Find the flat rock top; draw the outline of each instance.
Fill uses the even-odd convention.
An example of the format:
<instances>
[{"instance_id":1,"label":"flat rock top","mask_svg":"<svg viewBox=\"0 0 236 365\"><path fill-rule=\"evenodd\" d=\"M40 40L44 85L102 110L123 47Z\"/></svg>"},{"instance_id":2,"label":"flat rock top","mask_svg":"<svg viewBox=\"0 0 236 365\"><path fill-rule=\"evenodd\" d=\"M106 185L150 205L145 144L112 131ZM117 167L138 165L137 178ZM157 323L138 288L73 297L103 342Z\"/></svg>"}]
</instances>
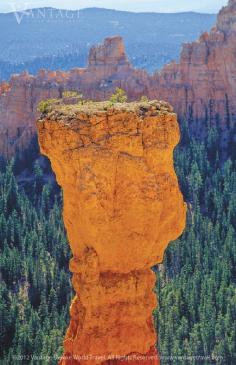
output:
<instances>
[{"instance_id":1,"label":"flat rock top","mask_svg":"<svg viewBox=\"0 0 236 365\"><path fill-rule=\"evenodd\" d=\"M109 101L102 101L98 102L92 101L83 101L75 104L72 102L71 104L64 100L59 100L51 103L49 106L48 112L41 115L39 121L47 119L48 121L53 120L61 121L65 120L68 124L68 121L76 119L76 117L83 115L92 116L111 115L123 113L132 113L137 115L141 117L144 116L157 116L169 114L173 114L173 109L167 102L155 100L149 101L130 102L118 103L114 103L114 104Z\"/></svg>"}]
</instances>

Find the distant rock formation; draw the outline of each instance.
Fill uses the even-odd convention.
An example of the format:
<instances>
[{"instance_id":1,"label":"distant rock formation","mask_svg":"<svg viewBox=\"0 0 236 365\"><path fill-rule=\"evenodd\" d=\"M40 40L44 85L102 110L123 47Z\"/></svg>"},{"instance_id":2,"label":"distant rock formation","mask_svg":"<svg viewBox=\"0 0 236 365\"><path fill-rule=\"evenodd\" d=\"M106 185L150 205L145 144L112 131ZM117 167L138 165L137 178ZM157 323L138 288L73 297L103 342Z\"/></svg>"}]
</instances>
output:
<instances>
[{"instance_id":1,"label":"distant rock formation","mask_svg":"<svg viewBox=\"0 0 236 365\"><path fill-rule=\"evenodd\" d=\"M188 44L184 44L179 64L173 63L164 67L162 71L154 76L153 80L152 95L159 98L162 98L172 104L180 118L186 118L189 123L193 123L195 128L200 132L208 120L209 125L216 125L221 129L222 133L226 133L235 126L236 120L236 0L230 0L228 6L223 8L219 13L217 23L210 33L203 33L198 41Z\"/></svg>"},{"instance_id":2,"label":"distant rock formation","mask_svg":"<svg viewBox=\"0 0 236 365\"><path fill-rule=\"evenodd\" d=\"M135 100L145 94L149 97L168 101L174 108L180 119L187 119L194 133L203 134L205 124L218 126L222 135L222 141L227 143L231 132L235 134L236 109L236 0L230 0L228 5L219 12L217 23L210 33L204 33L198 41L184 45L179 63L174 62L166 66L159 72L153 75L148 75L145 71L134 69L127 59L121 37L115 37L107 38L102 45L92 48L89 55L88 67L83 69L74 69L69 72L52 72L42 71L35 77L25 74L13 76L9 84L0 86L0 153L6 156L13 156L16 150L20 151L26 147L35 132L35 121L37 117L37 103L43 99L60 97L63 90L77 90L82 92L86 98L97 100L105 99L119 86L127 91L130 100Z\"/></svg>"},{"instance_id":3,"label":"distant rock formation","mask_svg":"<svg viewBox=\"0 0 236 365\"><path fill-rule=\"evenodd\" d=\"M104 66L114 66L114 59L115 61L115 65L125 66L123 65L125 65L129 67L129 63L125 52L125 48L121 37L113 37L105 39L104 44L100 45L97 47L92 47L90 51L89 58L89 62L88 64L90 68L94 67L97 69L100 65L103 69Z\"/></svg>"},{"instance_id":4,"label":"distant rock formation","mask_svg":"<svg viewBox=\"0 0 236 365\"><path fill-rule=\"evenodd\" d=\"M51 73L41 72L36 78L26 73L11 78L9 85L0 86L0 154L8 158L14 156L16 152L24 151L29 145L36 132L35 120L36 120L38 102L43 99L56 98L60 96L59 89L59 84L54 81L55 79L53 72L53 82L50 78Z\"/></svg>"},{"instance_id":5,"label":"distant rock formation","mask_svg":"<svg viewBox=\"0 0 236 365\"><path fill-rule=\"evenodd\" d=\"M60 365L82 364L80 365L112 364L155 365L159 364L155 350L156 336L152 319L152 312L156 305L156 301L154 292L155 276L150 267L161 262L167 245L181 234L185 226L186 209L173 166L173 150L180 138L176 115L167 103L154 101L142 103L123 103L112 106L107 102L81 104L69 106L58 105L38 122L38 132L41 152L49 158L58 182L62 188L64 200L64 221L73 255L69 265L73 276L72 283L76 293L70 309L71 321L65 337L64 346L65 353ZM115 360L125 355L130 357L125 360Z\"/></svg>"}]
</instances>

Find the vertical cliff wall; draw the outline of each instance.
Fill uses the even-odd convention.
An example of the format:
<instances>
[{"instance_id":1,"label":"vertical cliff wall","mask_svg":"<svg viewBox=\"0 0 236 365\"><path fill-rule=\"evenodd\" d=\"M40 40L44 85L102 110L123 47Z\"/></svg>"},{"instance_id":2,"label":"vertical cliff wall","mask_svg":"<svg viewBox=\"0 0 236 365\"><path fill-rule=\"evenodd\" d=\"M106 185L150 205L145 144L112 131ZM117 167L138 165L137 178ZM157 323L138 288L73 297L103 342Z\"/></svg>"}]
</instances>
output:
<instances>
[{"instance_id":1,"label":"vertical cliff wall","mask_svg":"<svg viewBox=\"0 0 236 365\"><path fill-rule=\"evenodd\" d=\"M143 355L146 359L139 363L151 365L159 362L154 356L156 338L152 318L152 312L156 305L154 292L155 276L151 269L153 265L161 262L168 243L178 237L184 229L186 208L179 187L173 164L173 149L179 141L179 130L176 116L167 103L154 101L145 103L116 104L112 106L107 102L78 104L73 106L57 105L52 106L52 111L38 121L38 133L41 152L49 158L58 182L62 188L64 199L64 220L73 256L70 263L70 269L73 274L73 284L76 294L70 309L71 321L64 340L65 357L61 364L69 365L72 358L74 363L93 365L102 363L111 364L137 364L137 356ZM133 358L133 362L111 360L125 355Z\"/></svg>"},{"instance_id":2,"label":"vertical cliff wall","mask_svg":"<svg viewBox=\"0 0 236 365\"><path fill-rule=\"evenodd\" d=\"M154 74L153 82L151 95L167 101L174 106L175 110L181 118L187 118L189 123L194 123L196 128L200 131L203 129L207 122L211 125L215 125L219 127L223 133L233 128L236 123L236 18L236 0L230 0L228 6L224 7L219 13L216 25L209 34L205 31L197 41L183 45L181 56L179 64L174 62L164 67L161 72Z\"/></svg>"}]
</instances>

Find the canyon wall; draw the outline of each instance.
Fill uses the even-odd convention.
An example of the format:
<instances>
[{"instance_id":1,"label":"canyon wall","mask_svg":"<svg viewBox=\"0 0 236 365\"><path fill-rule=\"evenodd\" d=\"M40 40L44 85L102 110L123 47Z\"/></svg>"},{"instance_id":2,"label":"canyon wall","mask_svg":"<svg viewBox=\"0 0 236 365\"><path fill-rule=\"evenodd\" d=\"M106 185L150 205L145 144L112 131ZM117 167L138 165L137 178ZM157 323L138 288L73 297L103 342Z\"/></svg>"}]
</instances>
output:
<instances>
[{"instance_id":1,"label":"canyon wall","mask_svg":"<svg viewBox=\"0 0 236 365\"><path fill-rule=\"evenodd\" d=\"M202 133L206 124L216 125L220 128L223 139L228 140L230 131L235 132L236 110L236 0L230 0L228 6L223 8L219 13L217 23L210 33L204 33L198 41L188 44L184 43L179 64L174 62L166 66L159 72L149 76L145 71L134 69L127 59L121 37L115 37L107 38L102 45L92 48L89 55L88 67L83 69L75 69L68 72L56 72L42 71L35 77L31 76L26 73L18 76L13 76L9 84L3 84L0 88L0 153L6 156L12 156L16 150L21 150L26 147L35 131L35 121L37 117L37 103L43 99L60 97L63 90L77 90L83 93L86 98L97 100L107 99L117 86L127 91L130 100L135 100L145 94L149 97L168 101L174 108L181 120L186 118L194 131Z\"/></svg>"},{"instance_id":2,"label":"canyon wall","mask_svg":"<svg viewBox=\"0 0 236 365\"><path fill-rule=\"evenodd\" d=\"M59 184L62 188L64 201L63 217L73 255L69 265L73 276L72 283L76 293L70 309L71 320L64 342L64 355L60 365L131 364L155 365L159 363L155 349L156 337L151 313L157 304L153 290L155 283L155 276L150 267L162 261L164 252L169 242L176 239L182 232L185 226L186 209L173 166L173 149L179 141L180 136L176 115L167 103L153 101L142 103L124 103L111 106L109 102L90 102L73 105L52 105L52 110L38 121L38 133L41 152L49 158ZM123 356L130 356L125 360L116 360Z\"/></svg>"},{"instance_id":3,"label":"canyon wall","mask_svg":"<svg viewBox=\"0 0 236 365\"><path fill-rule=\"evenodd\" d=\"M208 120L209 125L216 125L221 128L222 132L231 129L235 126L236 118L236 0L230 0L228 6L221 10L218 16L217 23L210 33L203 33L198 41L188 44L184 44L183 47L179 64L174 62L164 67L160 73L156 73L153 78L152 95L167 101L172 104L180 117L187 119L189 123L194 123L197 128L201 130Z\"/></svg>"}]
</instances>

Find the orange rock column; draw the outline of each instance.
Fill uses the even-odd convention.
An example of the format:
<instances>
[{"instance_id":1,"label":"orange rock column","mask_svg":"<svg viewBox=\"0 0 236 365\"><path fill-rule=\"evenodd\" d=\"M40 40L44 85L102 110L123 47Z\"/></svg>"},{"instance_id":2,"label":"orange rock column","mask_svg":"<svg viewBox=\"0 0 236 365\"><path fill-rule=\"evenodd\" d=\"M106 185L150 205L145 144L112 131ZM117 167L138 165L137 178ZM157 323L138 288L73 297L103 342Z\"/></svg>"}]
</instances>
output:
<instances>
[{"instance_id":1,"label":"orange rock column","mask_svg":"<svg viewBox=\"0 0 236 365\"><path fill-rule=\"evenodd\" d=\"M64 221L73 255L70 264L70 269L73 274L72 281L76 294L70 309L71 321L64 340L64 356L61 360L62 365L77 364L86 365L105 364L158 364L155 348L156 338L151 311L157 306L153 290L155 283L155 276L150 267L162 261L165 249L170 241L176 239L184 230L186 209L173 166L173 150L179 140L179 129L176 117L167 103L153 101L152 102L119 104L112 106L104 102L65 107L61 105L54 106L52 111L38 122L39 141L42 153L49 157L58 182L63 189L64 203ZM125 362L122 356L126 356Z\"/></svg>"}]
</instances>

